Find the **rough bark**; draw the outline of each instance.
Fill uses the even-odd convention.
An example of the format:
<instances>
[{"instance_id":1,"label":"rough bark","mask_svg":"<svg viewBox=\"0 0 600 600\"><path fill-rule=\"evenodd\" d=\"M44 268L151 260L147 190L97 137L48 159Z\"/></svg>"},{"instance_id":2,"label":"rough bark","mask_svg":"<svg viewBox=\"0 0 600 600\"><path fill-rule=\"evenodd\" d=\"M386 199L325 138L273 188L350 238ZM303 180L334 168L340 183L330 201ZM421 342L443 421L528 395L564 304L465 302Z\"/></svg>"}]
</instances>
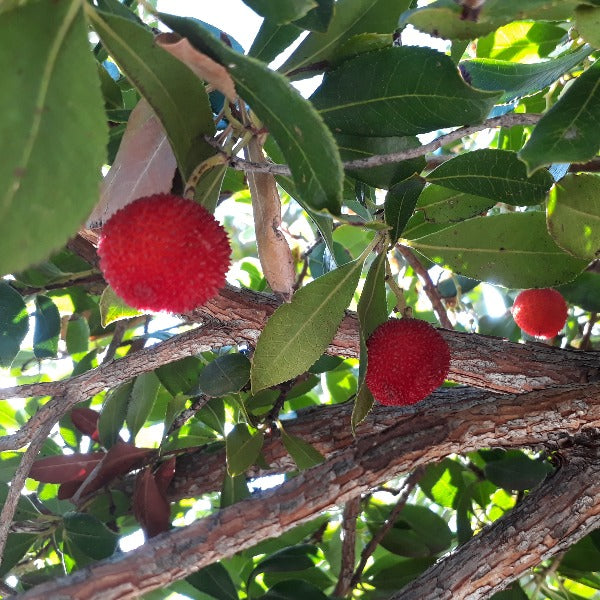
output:
<instances>
[{"instance_id":1,"label":"rough bark","mask_svg":"<svg viewBox=\"0 0 600 600\"><path fill-rule=\"evenodd\" d=\"M133 598L182 578L200 568L254 545L257 541L278 536L295 526L314 518L323 511L345 502L400 473L404 473L453 453L462 453L493 445L518 443L525 445L544 443L563 448L569 440L563 429L580 430L584 422L591 427L600 427L600 383L535 391L518 396L504 395L487 402L467 401L461 409L449 417L440 406L411 415L395 425L375 434L357 439L355 443L323 464L307 471L270 492L258 494L186 527L176 529L151 540L140 548L124 556L98 563L68 577L43 584L22 595L24 599L118 599ZM516 578L530 566L530 561L518 559L529 554L529 544L524 550L517 535L504 535L504 554L510 554L513 565L512 577ZM596 522L594 518L579 519L573 518L574 525L555 529L549 544L561 544L585 534ZM479 557L471 561L472 569L478 570ZM536 517L541 522L545 520L543 512ZM589 497L585 496L584 506L589 507ZM547 433L547 425L553 425L553 432ZM573 498L569 497L568 506L573 506Z\"/></svg>"}]
</instances>

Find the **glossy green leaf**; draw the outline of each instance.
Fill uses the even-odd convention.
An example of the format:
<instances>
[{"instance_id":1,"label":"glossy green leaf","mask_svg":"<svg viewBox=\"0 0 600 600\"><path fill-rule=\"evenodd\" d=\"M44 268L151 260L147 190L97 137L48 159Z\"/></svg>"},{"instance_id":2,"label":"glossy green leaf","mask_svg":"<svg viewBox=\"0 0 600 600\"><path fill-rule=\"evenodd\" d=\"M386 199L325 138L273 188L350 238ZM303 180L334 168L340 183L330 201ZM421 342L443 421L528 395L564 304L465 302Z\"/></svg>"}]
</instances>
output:
<instances>
[{"instance_id":1,"label":"glossy green leaf","mask_svg":"<svg viewBox=\"0 0 600 600\"><path fill-rule=\"evenodd\" d=\"M325 459L322 454L311 445L300 438L289 434L283 429L281 429L281 435L284 446L300 470L308 469L322 463Z\"/></svg>"},{"instance_id":2,"label":"glossy green leaf","mask_svg":"<svg viewBox=\"0 0 600 600\"><path fill-rule=\"evenodd\" d=\"M99 304L102 327L106 327L112 322L143 314L143 312L128 305L118 296L110 286L107 286L102 293Z\"/></svg>"},{"instance_id":3,"label":"glossy green leaf","mask_svg":"<svg viewBox=\"0 0 600 600\"><path fill-rule=\"evenodd\" d=\"M445 459L438 463L433 463L428 465L423 476L419 479L419 486L430 499L437 504L449 508L454 508L456 499L460 489L465 486L465 481L463 475L465 468L457 461L450 459Z\"/></svg>"},{"instance_id":4,"label":"glossy green leaf","mask_svg":"<svg viewBox=\"0 0 600 600\"><path fill-rule=\"evenodd\" d=\"M579 34L590 44L596 48L600 48L600 7L596 7L581 5L575 9L575 26Z\"/></svg>"},{"instance_id":5,"label":"glossy green leaf","mask_svg":"<svg viewBox=\"0 0 600 600\"><path fill-rule=\"evenodd\" d=\"M354 36L361 33L392 33L396 28L399 15L410 5L410 0L399 0L392 2L388 0L337 0L333 16L325 33L310 33L279 69L280 72L299 77L309 77L322 70L322 63L331 59L338 47Z\"/></svg>"},{"instance_id":6,"label":"glossy green leaf","mask_svg":"<svg viewBox=\"0 0 600 600\"><path fill-rule=\"evenodd\" d=\"M244 3L257 13L267 20L280 24L284 24L299 19L305 15L311 10L317 6L316 0L243 0Z\"/></svg>"},{"instance_id":7,"label":"glossy green leaf","mask_svg":"<svg viewBox=\"0 0 600 600\"><path fill-rule=\"evenodd\" d=\"M186 581L195 588L217 600L238 600L238 595L235 586L226 568L220 563L214 563L186 577Z\"/></svg>"},{"instance_id":8,"label":"glossy green leaf","mask_svg":"<svg viewBox=\"0 0 600 600\"><path fill-rule=\"evenodd\" d=\"M88 351L90 331L87 319L78 315L74 315L74 317L69 320L66 333L66 344L68 353L71 355Z\"/></svg>"},{"instance_id":9,"label":"glossy green leaf","mask_svg":"<svg viewBox=\"0 0 600 600\"><path fill-rule=\"evenodd\" d=\"M600 312L600 274L590 271L584 271L572 281L566 284L557 287L568 303L576 305L587 311Z\"/></svg>"},{"instance_id":10,"label":"glossy green leaf","mask_svg":"<svg viewBox=\"0 0 600 600\"><path fill-rule=\"evenodd\" d=\"M543 170L528 177L525 167L514 152L492 149L482 149L459 155L443 163L426 176L427 181L458 191L489 198L495 201L517 206L533 205L543 202L554 180L548 171Z\"/></svg>"},{"instance_id":11,"label":"glossy green leaf","mask_svg":"<svg viewBox=\"0 0 600 600\"><path fill-rule=\"evenodd\" d=\"M387 320L388 316L385 279L386 275L385 265L386 259L386 254L382 251L373 261L368 272L358 305L358 315L362 333L366 341L370 337L374 330L380 325Z\"/></svg>"},{"instance_id":12,"label":"glossy green leaf","mask_svg":"<svg viewBox=\"0 0 600 600\"><path fill-rule=\"evenodd\" d=\"M98 423L99 438L102 445L107 448L112 447L119 439L120 432L125 422L129 401L134 384L134 380L130 380L107 393L103 404Z\"/></svg>"},{"instance_id":13,"label":"glossy green leaf","mask_svg":"<svg viewBox=\"0 0 600 600\"><path fill-rule=\"evenodd\" d=\"M586 266L586 262L564 253L555 243L547 232L544 214L537 212L511 213L470 219L410 242L411 246L436 263L446 265L456 273L509 287L524 288L553 286L571 280Z\"/></svg>"},{"instance_id":14,"label":"glossy green leaf","mask_svg":"<svg viewBox=\"0 0 600 600\"><path fill-rule=\"evenodd\" d=\"M345 62L339 67L326 75L321 85L311 97L312 102L331 129L336 132L369 136L408 136L447 127L476 123L484 120L500 94L475 90L463 80L449 57L430 48L405 46L389 48L360 55Z\"/></svg>"},{"instance_id":15,"label":"glossy green leaf","mask_svg":"<svg viewBox=\"0 0 600 600\"><path fill-rule=\"evenodd\" d=\"M189 392L197 383L200 371L202 368L202 362L198 358L190 356L168 364L160 366L155 372L161 383L167 390L170 394L174 396L181 393L185 394Z\"/></svg>"},{"instance_id":16,"label":"glossy green leaf","mask_svg":"<svg viewBox=\"0 0 600 600\"><path fill-rule=\"evenodd\" d=\"M461 69L469 82L475 87L483 90L504 92L498 102L509 102L513 99L532 94L547 87L586 58L592 51L591 46L583 46L577 50L543 62L529 63L519 63L494 59L478 58L464 61L460 63Z\"/></svg>"},{"instance_id":17,"label":"glossy green leaf","mask_svg":"<svg viewBox=\"0 0 600 600\"><path fill-rule=\"evenodd\" d=\"M420 195L425 185L425 180L419 176L415 176L411 178L397 183L390 188L385 198L384 207L385 221L391 228L389 234L392 245L398 240L412 215Z\"/></svg>"},{"instance_id":18,"label":"glossy green leaf","mask_svg":"<svg viewBox=\"0 0 600 600\"><path fill-rule=\"evenodd\" d=\"M70 512L64 516L64 539L69 541L87 556L93 559L98 560L111 556L116 549L118 540L118 534L110 530L99 520L90 514Z\"/></svg>"},{"instance_id":19,"label":"glossy green leaf","mask_svg":"<svg viewBox=\"0 0 600 600\"><path fill-rule=\"evenodd\" d=\"M19 350L20 346L28 331L29 325L29 320L26 305L20 294L6 282L0 280L0 367L9 367Z\"/></svg>"},{"instance_id":20,"label":"glossy green leaf","mask_svg":"<svg viewBox=\"0 0 600 600\"><path fill-rule=\"evenodd\" d=\"M227 470L231 477L243 474L257 459L262 448L264 438L262 432L258 431L252 434L245 423L238 423L227 436L226 441L226 448Z\"/></svg>"},{"instance_id":21,"label":"glossy green leaf","mask_svg":"<svg viewBox=\"0 0 600 600\"><path fill-rule=\"evenodd\" d=\"M130 20L98 10L94 12L90 11L91 23L107 49L123 71L151 106L163 125L183 176L186 180L198 164L208 157L214 154L214 150L203 140L203 135L212 135L215 131L212 112L203 82L184 64L154 42L152 32Z\"/></svg>"},{"instance_id":22,"label":"glossy green leaf","mask_svg":"<svg viewBox=\"0 0 600 600\"><path fill-rule=\"evenodd\" d=\"M83 4L78 0L67 0L60 2L27 3L3 12L0 24L0 35L4 48L19 48L18 52L0 52L0 71L2 75L2 93L0 97L0 113L3 119L1 134L3 159L0 163L0 275L21 270L44 259L68 240L79 228L97 201L101 167L104 162L107 128L96 63L90 52L87 27L83 14Z\"/></svg>"},{"instance_id":23,"label":"glossy green leaf","mask_svg":"<svg viewBox=\"0 0 600 600\"><path fill-rule=\"evenodd\" d=\"M375 570L376 564L365 572L364 579L378 590L398 590L414 579L435 562L435 559L429 558L414 558L412 559L404 559L390 567Z\"/></svg>"},{"instance_id":24,"label":"glossy green leaf","mask_svg":"<svg viewBox=\"0 0 600 600\"><path fill-rule=\"evenodd\" d=\"M57 307L49 297L42 295L37 295L35 301L35 321L33 343L34 355L38 358L51 358L56 357L58 349L58 342L60 333L61 325L60 315Z\"/></svg>"},{"instance_id":25,"label":"glossy green leaf","mask_svg":"<svg viewBox=\"0 0 600 600\"><path fill-rule=\"evenodd\" d=\"M309 582L298 579L291 579L278 582L269 589L265 594L261 596L261 600L328 600L329 596L325 595L319 588Z\"/></svg>"},{"instance_id":26,"label":"glossy green leaf","mask_svg":"<svg viewBox=\"0 0 600 600\"><path fill-rule=\"evenodd\" d=\"M295 21L294 24L306 30L324 33L329 29L331 20L334 14L334 4L335 0L315 0L317 5L316 7L311 10L303 17Z\"/></svg>"},{"instance_id":27,"label":"glossy green leaf","mask_svg":"<svg viewBox=\"0 0 600 600\"><path fill-rule=\"evenodd\" d=\"M253 569L248 577L248 585L259 573L288 572L306 570L314 566L319 550L317 546L310 544L302 544L281 549L270 556L260 561L257 566Z\"/></svg>"},{"instance_id":28,"label":"glossy green leaf","mask_svg":"<svg viewBox=\"0 0 600 600\"><path fill-rule=\"evenodd\" d=\"M592 174L569 174L555 184L550 194L547 207L547 223L550 234L560 247L577 257L590 260L597 258L600 254L600 177Z\"/></svg>"},{"instance_id":29,"label":"glossy green leaf","mask_svg":"<svg viewBox=\"0 0 600 600\"><path fill-rule=\"evenodd\" d=\"M220 496L220 508L222 509L233 504L250 497L250 492L247 485L245 476L244 474L232 477L227 473L225 472L223 484Z\"/></svg>"},{"instance_id":30,"label":"glossy green leaf","mask_svg":"<svg viewBox=\"0 0 600 600\"><path fill-rule=\"evenodd\" d=\"M342 166L333 138L314 109L289 83L284 77L270 70L261 62L238 53L213 37L194 20L164 14L160 17L168 26L187 38L194 47L226 66L235 83L237 92L249 105L273 135L290 168L297 191L307 205L315 210L327 210L334 214L339 214L341 202ZM262 93L267 88L270 94Z\"/></svg>"},{"instance_id":31,"label":"glossy green leaf","mask_svg":"<svg viewBox=\"0 0 600 600\"><path fill-rule=\"evenodd\" d=\"M484 213L496 204L495 200L454 190L434 184L430 184L424 188L418 199L416 210L420 212L428 223L441 223L458 222Z\"/></svg>"},{"instance_id":32,"label":"glossy green leaf","mask_svg":"<svg viewBox=\"0 0 600 600\"><path fill-rule=\"evenodd\" d=\"M126 416L125 420L132 439L133 440L144 424L151 412L156 399L160 382L154 372L148 372L140 375L136 378L132 388L127 408Z\"/></svg>"},{"instance_id":33,"label":"glossy green leaf","mask_svg":"<svg viewBox=\"0 0 600 600\"><path fill-rule=\"evenodd\" d=\"M216 397L240 391L248 382L250 377L250 361L242 354L236 353L218 357L207 365L202 371L199 376L198 385L201 391L206 395Z\"/></svg>"},{"instance_id":34,"label":"glossy green leaf","mask_svg":"<svg viewBox=\"0 0 600 600\"><path fill-rule=\"evenodd\" d=\"M284 50L293 43L296 38L302 33L302 29L293 24L280 25L264 19L249 51L248 55L258 59L266 63L270 63Z\"/></svg>"},{"instance_id":35,"label":"glossy green leaf","mask_svg":"<svg viewBox=\"0 0 600 600\"><path fill-rule=\"evenodd\" d=\"M361 33L350 38L337 48L330 60L332 68L336 68L344 61L366 52L370 52L390 47L393 45L393 34L389 33L382 34L372 33Z\"/></svg>"},{"instance_id":36,"label":"glossy green leaf","mask_svg":"<svg viewBox=\"0 0 600 600\"><path fill-rule=\"evenodd\" d=\"M365 158L375 155L382 155L400 152L413 148L419 147L420 143L416 137L368 137L364 136L336 134L335 138L339 148L342 160L347 161ZM424 156L368 169L347 169L347 173L353 177L374 187L387 189L395 183L406 179L415 173L420 173L425 167L426 162Z\"/></svg>"},{"instance_id":37,"label":"glossy green leaf","mask_svg":"<svg viewBox=\"0 0 600 600\"><path fill-rule=\"evenodd\" d=\"M486 478L496 485L508 490L527 490L536 487L553 469L549 463L531 459L518 450L511 452L507 452L505 457L498 460L494 460L486 463L484 470Z\"/></svg>"},{"instance_id":38,"label":"glossy green leaf","mask_svg":"<svg viewBox=\"0 0 600 600\"><path fill-rule=\"evenodd\" d=\"M297 291L290 302L280 306L269 319L258 340L252 361L251 378L253 393L293 378L307 370L323 353L332 339L344 315L344 311L349 304L356 289L362 268L363 260L359 259L346 264L314 280Z\"/></svg>"},{"instance_id":39,"label":"glossy green leaf","mask_svg":"<svg viewBox=\"0 0 600 600\"><path fill-rule=\"evenodd\" d=\"M535 171L541 167L556 162L568 162L583 161L593 158L600 148L600 138L597 134L597 127L600 120L600 61L596 62L577 78L556 103L542 118L535 127L530 138L519 154L519 158L524 161L529 172Z\"/></svg>"},{"instance_id":40,"label":"glossy green leaf","mask_svg":"<svg viewBox=\"0 0 600 600\"><path fill-rule=\"evenodd\" d=\"M5 550L2 556L2 561L0 564L0 577L4 577L26 554L38 537L37 535L24 533L9 533L6 542Z\"/></svg>"}]
</instances>

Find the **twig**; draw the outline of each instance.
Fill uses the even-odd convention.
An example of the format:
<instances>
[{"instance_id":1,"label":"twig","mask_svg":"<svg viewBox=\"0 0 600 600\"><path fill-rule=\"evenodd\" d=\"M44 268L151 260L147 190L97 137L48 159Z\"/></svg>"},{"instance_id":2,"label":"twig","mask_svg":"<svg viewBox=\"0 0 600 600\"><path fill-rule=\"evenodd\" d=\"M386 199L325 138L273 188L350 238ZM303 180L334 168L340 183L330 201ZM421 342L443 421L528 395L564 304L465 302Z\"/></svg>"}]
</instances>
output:
<instances>
[{"instance_id":1,"label":"twig","mask_svg":"<svg viewBox=\"0 0 600 600\"><path fill-rule=\"evenodd\" d=\"M21 287L15 282L8 282L20 295L27 296L53 290L66 288L77 285L82 285L96 283L105 283L102 273L94 273L92 274L87 274L78 278L76 277L58 282L50 283L40 287Z\"/></svg>"},{"instance_id":2,"label":"twig","mask_svg":"<svg viewBox=\"0 0 600 600\"><path fill-rule=\"evenodd\" d=\"M174 420L166 434L168 436L172 434L175 431L179 429L199 411L208 401L209 397L203 394L201 394L193 398L192 403L190 407L181 412Z\"/></svg>"},{"instance_id":3,"label":"twig","mask_svg":"<svg viewBox=\"0 0 600 600\"><path fill-rule=\"evenodd\" d=\"M405 246L397 243L396 247L399 253L400 253L422 281L423 289L431 303L443 328L452 330L453 326L449 318L445 307L438 291L427 271L415 255L412 250Z\"/></svg>"},{"instance_id":4,"label":"twig","mask_svg":"<svg viewBox=\"0 0 600 600\"><path fill-rule=\"evenodd\" d=\"M107 349L103 360L103 364L108 363L114 358L117 350L121 344L125 333L130 326L133 319L125 319L127 320L118 321L115 327L112 339Z\"/></svg>"},{"instance_id":5,"label":"twig","mask_svg":"<svg viewBox=\"0 0 600 600\"><path fill-rule=\"evenodd\" d=\"M5 502L0 513L0 563L1 563L7 539L21 493L32 465L38 453L54 425L54 420L43 424L38 430L24 454L12 480Z\"/></svg>"},{"instance_id":6,"label":"twig","mask_svg":"<svg viewBox=\"0 0 600 600\"><path fill-rule=\"evenodd\" d=\"M343 514L343 521L342 525L343 537L341 553L341 566L338 581L335 589L333 593L334 596L345 597L350 590L351 581L354 569L355 559L356 531L356 522L361 510L361 498L359 495L346 503Z\"/></svg>"},{"instance_id":7,"label":"twig","mask_svg":"<svg viewBox=\"0 0 600 600\"><path fill-rule=\"evenodd\" d=\"M344 169L357 169L370 168L399 162L405 160L422 156L435 151L447 144L486 129L501 127L509 127L519 125L535 125L543 116L539 114L517 114L513 113L491 118L480 124L461 127L447 134L443 135L427 144L403 151L384 155L376 155L366 158L343 162ZM277 175L290 175L291 171L287 165L249 161L232 156L228 160L229 166L237 170L270 173Z\"/></svg>"},{"instance_id":8,"label":"twig","mask_svg":"<svg viewBox=\"0 0 600 600\"><path fill-rule=\"evenodd\" d=\"M593 328L598 319L598 312L591 312L589 319L585 326L585 329L580 346L580 350L590 350L590 340Z\"/></svg>"},{"instance_id":9,"label":"twig","mask_svg":"<svg viewBox=\"0 0 600 600\"><path fill-rule=\"evenodd\" d=\"M402 493L399 498L397 503L390 513L387 519L380 529L376 532L368 544L363 550L359 564L352 577L350 583L350 589L354 588L360 580L368 559L373 553L385 535L391 528L394 524L397 517L404 507L408 499L424 472L424 466L418 466L406 479Z\"/></svg>"}]
</instances>

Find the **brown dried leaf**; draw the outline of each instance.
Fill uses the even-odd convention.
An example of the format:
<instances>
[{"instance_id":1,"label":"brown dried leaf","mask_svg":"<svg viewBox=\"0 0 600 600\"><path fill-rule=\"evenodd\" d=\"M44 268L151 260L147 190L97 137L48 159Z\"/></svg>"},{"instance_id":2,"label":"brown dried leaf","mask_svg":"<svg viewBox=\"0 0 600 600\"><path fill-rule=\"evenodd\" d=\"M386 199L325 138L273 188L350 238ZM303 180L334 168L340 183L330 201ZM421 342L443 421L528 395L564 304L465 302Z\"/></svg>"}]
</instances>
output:
<instances>
[{"instance_id":1,"label":"brown dried leaf","mask_svg":"<svg viewBox=\"0 0 600 600\"><path fill-rule=\"evenodd\" d=\"M102 184L99 202L88 219L88 227L101 227L112 214L138 198L158 193L169 193L176 167L176 160L162 125L146 100L141 99L131 113L122 141L112 166Z\"/></svg>"},{"instance_id":2,"label":"brown dried leaf","mask_svg":"<svg viewBox=\"0 0 600 600\"><path fill-rule=\"evenodd\" d=\"M147 537L151 538L169 529L170 517L170 508L165 496L160 490L150 468L146 468L137 475L133 496L133 511L136 518L142 527Z\"/></svg>"},{"instance_id":3,"label":"brown dried leaf","mask_svg":"<svg viewBox=\"0 0 600 600\"><path fill-rule=\"evenodd\" d=\"M155 480L159 489L163 495L166 495L166 491L175 474L175 469L176 459L174 455L161 464L156 471L154 475Z\"/></svg>"},{"instance_id":4,"label":"brown dried leaf","mask_svg":"<svg viewBox=\"0 0 600 600\"><path fill-rule=\"evenodd\" d=\"M235 102L237 96L234 83L227 71L224 67L196 49L192 47L188 40L175 33L162 33L155 38L155 42L185 64L201 79L209 83L216 89L222 92L231 102Z\"/></svg>"},{"instance_id":5,"label":"brown dried leaf","mask_svg":"<svg viewBox=\"0 0 600 600\"><path fill-rule=\"evenodd\" d=\"M81 482L85 480L88 475L101 460L105 457L105 453L101 452L92 453L51 456L36 460L30 470L29 477L38 481L45 483L65 483L74 481Z\"/></svg>"}]
</instances>

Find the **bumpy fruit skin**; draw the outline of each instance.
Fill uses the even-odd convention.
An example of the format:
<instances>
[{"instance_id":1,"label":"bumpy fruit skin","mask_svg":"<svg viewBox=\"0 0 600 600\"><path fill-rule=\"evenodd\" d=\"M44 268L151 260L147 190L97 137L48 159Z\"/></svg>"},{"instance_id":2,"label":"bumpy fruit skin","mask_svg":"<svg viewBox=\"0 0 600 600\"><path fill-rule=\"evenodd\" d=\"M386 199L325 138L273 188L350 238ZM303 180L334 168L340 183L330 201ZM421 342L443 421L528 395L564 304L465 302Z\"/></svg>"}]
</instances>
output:
<instances>
[{"instance_id":1,"label":"bumpy fruit skin","mask_svg":"<svg viewBox=\"0 0 600 600\"><path fill-rule=\"evenodd\" d=\"M567 304L560 292L551 288L541 288L521 291L516 298L512 308L513 317L518 326L529 335L542 338L554 338L564 326L567 318L568 309Z\"/></svg>"},{"instance_id":2,"label":"bumpy fruit skin","mask_svg":"<svg viewBox=\"0 0 600 600\"><path fill-rule=\"evenodd\" d=\"M100 267L107 281L121 298L130 305L141 310L162 311L181 313L189 311L213 298L224 285L230 262L231 247L225 230L208 211L195 202L169 194L159 194L137 199L114 214L104 226L99 244Z\"/></svg>"},{"instance_id":3,"label":"bumpy fruit skin","mask_svg":"<svg viewBox=\"0 0 600 600\"><path fill-rule=\"evenodd\" d=\"M366 384L376 400L385 405L410 405L422 400L442 384L448 375L450 364L450 349L442 337L428 322L410 318L404 318L400 320L391 319L378 327L367 341L368 361Z\"/></svg>"}]
</instances>

